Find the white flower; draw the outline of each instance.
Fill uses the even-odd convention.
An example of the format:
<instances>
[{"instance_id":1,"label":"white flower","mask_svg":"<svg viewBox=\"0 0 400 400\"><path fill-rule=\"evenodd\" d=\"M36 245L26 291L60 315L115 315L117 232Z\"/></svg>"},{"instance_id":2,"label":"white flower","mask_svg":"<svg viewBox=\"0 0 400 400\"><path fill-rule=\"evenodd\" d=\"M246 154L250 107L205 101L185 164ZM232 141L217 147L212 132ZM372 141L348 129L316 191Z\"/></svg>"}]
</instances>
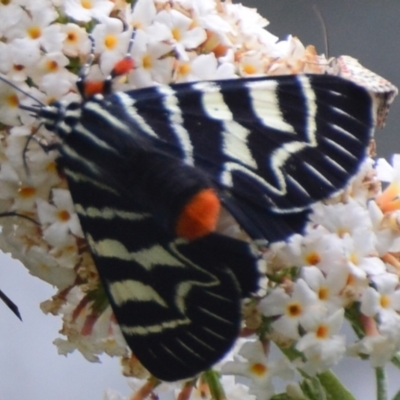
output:
<instances>
[{"instance_id":1,"label":"white flower","mask_svg":"<svg viewBox=\"0 0 400 400\"><path fill-rule=\"evenodd\" d=\"M132 48L132 57L135 62L135 67L131 73L129 79L137 88L148 86L153 86L155 82L163 83L165 84L169 83L173 72L174 58L170 56L166 56L173 49L172 45L152 40L150 36L143 30L137 30Z\"/></svg>"},{"instance_id":2,"label":"white flower","mask_svg":"<svg viewBox=\"0 0 400 400\"><path fill-rule=\"evenodd\" d=\"M76 240L72 235L68 235L67 240L66 238L64 246L54 248L48 252L55 258L56 258L59 266L63 268L75 268L79 263L79 251Z\"/></svg>"},{"instance_id":3,"label":"white flower","mask_svg":"<svg viewBox=\"0 0 400 400\"><path fill-rule=\"evenodd\" d=\"M344 238L342 239L345 253L347 258L347 266L351 274L361 279L369 275L376 275L384 273L386 269L385 265L381 259L374 254L376 251L374 245L374 237L371 232L367 231L363 232L359 230L357 236L351 236L346 234Z\"/></svg>"},{"instance_id":4,"label":"white flower","mask_svg":"<svg viewBox=\"0 0 400 400\"><path fill-rule=\"evenodd\" d=\"M283 57L287 59L288 64L292 63L296 63L296 61L303 58L305 53L305 49L302 43L295 37L290 35L284 40L282 40L276 43L275 50L276 51L272 53L277 57Z\"/></svg>"},{"instance_id":5,"label":"white flower","mask_svg":"<svg viewBox=\"0 0 400 400\"><path fill-rule=\"evenodd\" d=\"M62 43L65 38L65 34L61 32L61 24L51 24L58 16L57 12L53 9L48 7L39 7L41 8L32 9L29 14L25 13L23 17L16 26L13 27L8 35L9 39L24 38L35 42L37 47L42 47L48 52L61 51Z\"/></svg>"},{"instance_id":6,"label":"white flower","mask_svg":"<svg viewBox=\"0 0 400 400\"><path fill-rule=\"evenodd\" d=\"M0 2L0 36L4 36L7 37L7 35L13 27L17 26L23 18L25 13L21 7L13 2Z\"/></svg>"},{"instance_id":7,"label":"white flower","mask_svg":"<svg viewBox=\"0 0 400 400\"><path fill-rule=\"evenodd\" d=\"M38 86L42 85L42 80L47 78L47 74L55 75L59 81L58 85L62 85L62 86L70 84L67 82L72 79L71 74L66 68L69 63L69 59L61 52L53 52L51 53L45 53L38 61L36 65L34 70L31 71L30 76ZM64 80L68 81L64 84L63 82Z\"/></svg>"},{"instance_id":8,"label":"white flower","mask_svg":"<svg viewBox=\"0 0 400 400\"><path fill-rule=\"evenodd\" d=\"M369 317L361 313L360 318L365 332L365 336L355 343L348 347L348 354L351 356L368 355L372 366L375 367L381 367L391 360L400 347L399 331L398 333L399 322L390 318L396 325L395 329L387 330L387 326L385 328L389 334L383 333L380 332L381 328L373 317Z\"/></svg>"},{"instance_id":9,"label":"white flower","mask_svg":"<svg viewBox=\"0 0 400 400\"><path fill-rule=\"evenodd\" d=\"M0 82L0 119L3 124L7 124L12 126L19 124L19 120L20 110L18 107L20 102L19 98L22 95L9 85L1 81Z\"/></svg>"},{"instance_id":10,"label":"white flower","mask_svg":"<svg viewBox=\"0 0 400 400\"><path fill-rule=\"evenodd\" d=\"M184 82L204 80L237 78L237 77L234 73L234 65L225 63L226 64L218 65L217 59L213 53L208 54L202 54L195 57L189 57L189 61L183 61L178 64L175 80L177 82Z\"/></svg>"},{"instance_id":11,"label":"white flower","mask_svg":"<svg viewBox=\"0 0 400 400\"><path fill-rule=\"evenodd\" d=\"M377 160L375 169L376 171L377 177L380 181L387 182L400 181L400 154L392 154L391 164L386 161L385 159L381 158Z\"/></svg>"},{"instance_id":12,"label":"white flower","mask_svg":"<svg viewBox=\"0 0 400 400\"><path fill-rule=\"evenodd\" d=\"M397 275L386 273L371 278L376 288L368 287L364 292L361 301L361 312L366 315L372 317L377 315L379 320L379 330L380 332L392 337L399 337L400 333L400 316L398 312L400 311L400 298L399 279Z\"/></svg>"},{"instance_id":13,"label":"white flower","mask_svg":"<svg viewBox=\"0 0 400 400\"><path fill-rule=\"evenodd\" d=\"M58 338L53 341L53 343L57 348L58 354L63 355L67 355L77 350L90 362L97 363L101 363L100 359L97 354L99 351L97 347L90 336L86 337L82 336L79 341L74 342L70 340L66 340Z\"/></svg>"},{"instance_id":14,"label":"white flower","mask_svg":"<svg viewBox=\"0 0 400 400\"><path fill-rule=\"evenodd\" d=\"M277 288L260 301L259 308L264 316L280 316L277 320L272 323L272 327L278 332L287 337L294 339L299 338L299 325L306 323L308 319L318 318L320 314L326 312L321 306L316 293L312 291L303 279L298 279L293 285L294 287L291 295L287 294L282 288Z\"/></svg>"},{"instance_id":15,"label":"white flower","mask_svg":"<svg viewBox=\"0 0 400 400\"><path fill-rule=\"evenodd\" d=\"M192 13L195 24L204 28L208 30L216 32L221 38L227 38L226 33L233 33L234 31L233 27L219 15L216 11L215 0L211 0L195 1L190 1L190 3L186 7L191 9Z\"/></svg>"},{"instance_id":16,"label":"white flower","mask_svg":"<svg viewBox=\"0 0 400 400\"><path fill-rule=\"evenodd\" d=\"M94 38L96 52L100 53L100 67L104 75L108 75L111 71L116 63L123 58L126 54L128 47L129 40L133 32L124 30L123 24L121 20L114 18L103 18L101 23L97 24L94 28L92 34L93 40Z\"/></svg>"},{"instance_id":17,"label":"white flower","mask_svg":"<svg viewBox=\"0 0 400 400\"><path fill-rule=\"evenodd\" d=\"M66 36L63 45L63 53L70 57L76 57L81 54L88 54L90 49L90 42L88 38L88 34L85 29L73 23L69 23L60 26L62 31Z\"/></svg>"},{"instance_id":18,"label":"white flower","mask_svg":"<svg viewBox=\"0 0 400 400\"><path fill-rule=\"evenodd\" d=\"M290 237L283 248L279 252L278 257L285 265L301 267L306 266L316 266L326 273L343 266L343 248L341 240L336 235L331 233L321 226L308 229L305 235L296 234Z\"/></svg>"},{"instance_id":19,"label":"white flower","mask_svg":"<svg viewBox=\"0 0 400 400\"><path fill-rule=\"evenodd\" d=\"M34 211L35 203L38 198L47 198L50 190L50 187L43 182L35 181L32 179L19 179L17 174L13 180L10 173L10 180L0 180L0 199L13 199L13 209L20 211ZM10 166L7 171L12 171ZM5 168L1 170L4 172Z\"/></svg>"},{"instance_id":20,"label":"white flower","mask_svg":"<svg viewBox=\"0 0 400 400\"><path fill-rule=\"evenodd\" d=\"M6 73L10 79L21 82L25 81L41 58L40 49L32 40L25 38L18 38L9 43L7 48L8 52L4 54L0 55L0 59L4 57L7 54L9 63Z\"/></svg>"},{"instance_id":21,"label":"white flower","mask_svg":"<svg viewBox=\"0 0 400 400\"><path fill-rule=\"evenodd\" d=\"M12 61L10 51L10 44L2 42L0 42L0 72L3 74L7 74L11 69L12 71Z\"/></svg>"},{"instance_id":22,"label":"white flower","mask_svg":"<svg viewBox=\"0 0 400 400\"><path fill-rule=\"evenodd\" d=\"M65 100L70 99L71 101L76 99L79 96L71 92L73 88L73 84L69 78L69 74L66 70L62 69L60 70L62 71L46 74L40 79L38 86L46 95L46 100Z\"/></svg>"},{"instance_id":23,"label":"white flower","mask_svg":"<svg viewBox=\"0 0 400 400\"><path fill-rule=\"evenodd\" d=\"M286 359L282 359L275 361L270 361L265 355L261 342L255 341L253 342L246 342L242 347L239 353L246 361L242 362L238 361L228 362L221 367L222 374L232 374L246 377L251 380L249 386L249 393L255 395L257 400L267 400L271 398L275 392L272 380L275 376L288 380L293 379L294 373L290 364Z\"/></svg>"},{"instance_id":24,"label":"white flower","mask_svg":"<svg viewBox=\"0 0 400 400\"><path fill-rule=\"evenodd\" d=\"M264 57L260 52L248 52L243 55L239 61L239 65L240 75L246 77L265 75L266 63L270 61Z\"/></svg>"},{"instance_id":25,"label":"white flower","mask_svg":"<svg viewBox=\"0 0 400 400\"><path fill-rule=\"evenodd\" d=\"M311 222L314 223L319 224L324 227L329 231L336 234L342 238L347 233L352 235L357 231L372 231L372 224L367 209L359 204L355 201L350 201L347 203L341 203L329 205L326 205L322 203L318 203L313 206L313 212L310 216Z\"/></svg>"},{"instance_id":26,"label":"white flower","mask_svg":"<svg viewBox=\"0 0 400 400\"><path fill-rule=\"evenodd\" d=\"M66 301L59 312L64 315L64 328L63 333L68 336L68 340L56 339L53 343L57 346L59 354L67 355L77 350L90 362L100 362L98 355L105 351L110 355L121 356L126 355L126 343L123 339L119 328L113 320L111 307L107 307L101 315L92 310L92 302L88 302L87 299L79 287L75 286L68 291Z\"/></svg>"},{"instance_id":27,"label":"white flower","mask_svg":"<svg viewBox=\"0 0 400 400\"><path fill-rule=\"evenodd\" d=\"M343 267L333 268L325 275L316 267L303 267L301 270L300 275L314 292L317 293L319 301L329 310L332 311L344 305L344 300L341 294L347 283L348 277L348 273L347 269Z\"/></svg>"},{"instance_id":28,"label":"white flower","mask_svg":"<svg viewBox=\"0 0 400 400\"><path fill-rule=\"evenodd\" d=\"M222 384L226 395L228 400L255 400L256 398L254 395L250 394L250 388L246 385L236 382L234 377L230 376L222 376L221 380L221 384Z\"/></svg>"},{"instance_id":29,"label":"white flower","mask_svg":"<svg viewBox=\"0 0 400 400\"><path fill-rule=\"evenodd\" d=\"M378 253L382 258L387 252L395 252L400 251L400 245L399 232L395 230L391 224L387 224L387 221L384 214L381 209L373 199L368 202L368 209L376 238L375 242L375 246Z\"/></svg>"},{"instance_id":30,"label":"white flower","mask_svg":"<svg viewBox=\"0 0 400 400\"><path fill-rule=\"evenodd\" d=\"M79 222L78 217L74 210L74 206L69 191L61 189L52 189L52 198L54 205L52 205L43 200L39 199L37 201L37 210L39 219L42 225L47 226L43 232L43 236L47 242L54 246L59 247L66 245L69 239L67 234L71 233L79 237L84 237Z\"/></svg>"},{"instance_id":31,"label":"white flower","mask_svg":"<svg viewBox=\"0 0 400 400\"><path fill-rule=\"evenodd\" d=\"M29 175L34 175L34 182L42 183L49 187L60 183L60 178L57 172L55 161L57 154L55 151L47 152L35 142L31 140L31 146L29 146L29 150L25 149L31 133L27 126L22 125L11 128L11 134L8 139L8 145L4 152L8 161L1 164L0 179L8 180L12 182L22 178L26 180L29 179Z\"/></svg>"},{"instance_id":32,"label":"white flower","mask_svg":"<svg viewBox=\"0 0 400 400\"><path fill-rule=\"evenodd\" d=\"M135 6L132 11L132 13L127 14L127 22L130 26L135 27L139 29L144 30L153 22L157 12L154 1L144 0L138 0L135 2Z\"/></svg>"},{"instance_id":33,"label":"white flower","mask_svg":"<svg viewBox=\"0 0 400 400\"><path fill-rule=\"evenodd\" d=\"M176 51L185 62L188 58L186 51L197 47L205 41L207 37L204 29L200 27L191 28L192 20L176 10L173 9L168 11L164 10L160 12L156 15L154 24L146 30L149 35L156 35L160 38L158 39L167 41L173 45Z\"/></svg>"},{"instance_id":34,"label":"white flower","mask_svg":"<svg viewBox=\"0 0 400 400\"><path fill-rule=\"evenodd\" d=\"M344 318L344 309L342 308L335 311L333 314L324 316L319 319L309 319L302 324L307 333L299 339L296 345L296 349L302 352L307 361L299 365L303 370L312 375L325 371L338 363L343 356L346 350L345 341L345 337L337 334L341 328Z\"/></svg>"},{"instance_id":35,"label":"white flower","mask_svg":"<svg viewBox=\"0 0 400 400\"><path fill-rule=\"evenodd\" d=\"M267 19L263 17L258 13L256 9L247 7L240 4L226 3L226 7L229 14L231 14L240 25L241 30L246 34L250 36L259 28L265 28L269 23Z\"/></svg>"},{"instance_id":36,"label":"white flower","mask_svg":"<svg viewBox=\"0 0 400 400\"><path fill-rule=\"evenodd\" d=\"M276 52L277 48L276 43L278 41L278 37L272 34L264 28L269 24L268 20L264 18L259 14L257 13L256 9L252 9L239 4L225 3L226 11L234 17L234 25L237 24L240 34L245 42L251 42L254 47L263 48L266 53L270 53L272 57L278 57L283 55Z\"/></svg>"},{"instance_id":37,"label":"white flower","mask_svg":"<svg viewBox=\"0 0 400 400\"><path fill-rule=\"evenodd\" d=\"M101 21L103 18L108 17L110 13L114 6L114 4L112 1L104 0L67 0L63 1L64 11L68 16L77 21L88 22L93 18Z\"/></svg>"},{"instance_id":38,"label":"white flower","mask_svg":"<svg viewBox=\"0 0 400 400\"><path fill-rule=\"evenodd\" d=\"M332 339L318 345L309 347L302 352L303 356L305 357L305 361L301 361L297 360L296 366L311 376L321 373L327 370L338 363L344 355L346 348L344 342L344 338L339 336L332 337Z\"/></svg>"},{"instance_id":39,"label":"white flower","mask_svg":"<svg viewBox=\"0 0 400 400\"><path fill-rule=\"evenodd\" d=\"M62 290L72 285L76 278L76 272L71 268L61 268L58 263L56 258L51 256L44 250L36 246L32 246L26 253L25 258L30 261L25 263L31 275L35 276L52 285Z\"/></svg>"}]
</instances>

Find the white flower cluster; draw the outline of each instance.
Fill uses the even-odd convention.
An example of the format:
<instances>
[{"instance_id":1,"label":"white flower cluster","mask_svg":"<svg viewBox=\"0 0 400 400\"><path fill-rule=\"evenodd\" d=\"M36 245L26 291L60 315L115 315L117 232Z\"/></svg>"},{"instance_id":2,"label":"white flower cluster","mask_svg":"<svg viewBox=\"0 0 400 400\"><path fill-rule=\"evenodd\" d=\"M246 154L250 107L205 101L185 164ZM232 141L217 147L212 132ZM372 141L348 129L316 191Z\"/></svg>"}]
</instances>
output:
<instances>
[{"instance_id":1,"label":"white flower cluster","mask_svg":"<svg viewBox=\"0 0 400 400\"><path fill-rule=\"evenodd\" d=\"M272 377L276 375L291 379L293 365L311 375L325 371L341 360L347 349L354 354L368 355L374 366L383 365L400 349L400 262L399 217L400 163L396 157L393 168L381 160L376 169L369 159L346 192L327 204L316 204L306 234L293 236L288 242L273 245L265 255L270 281L268 293L243 320L252 332L266 331L262 341L247 341L232 361L223 365L221 371L250 377L249 391L230 382L232 393L241 393L240 399L269 399L273 394ZM305 48L296 37L281 41L264 29L268 22L254 10L229 1L207 0L137 0L133 9L124 0L20 0L0 4L0 73L43 103L59 100L79 100L75 86L78 71L87 59L90 50L89 31L94 39L97 59L89 74L91 78L107 76L117 62L126 55L132 27L138 28L131 52L136 66L123 81L114 82L119 91L163 83L309 72L323 73L328 64L324 57L318 56L312 46ZM126 345L104 296L96 270L86 245L65 179L56 166L57 151L46 151L45 145L54 143L55 138L28 113L19 108L19 104L32 105L32 101L6 83L0 81L0 213L15 212L24 217L1 217L0 248L22 261L29 271L57 288L56 296L41 305L44 311L63 316L62 334L68 338L55 340L61 354L66 354L77 349L90 361L96 362L100 353L123 356L126 375L145 376L136 359L127 356ZM297 355L289 367L287 360L271 362L265 354L266 339L291 344ZM362 334L358 342L350 345L339 333L346 312ZM378 179L392 182L383 194Z\"/></svg>"}]
</instances>

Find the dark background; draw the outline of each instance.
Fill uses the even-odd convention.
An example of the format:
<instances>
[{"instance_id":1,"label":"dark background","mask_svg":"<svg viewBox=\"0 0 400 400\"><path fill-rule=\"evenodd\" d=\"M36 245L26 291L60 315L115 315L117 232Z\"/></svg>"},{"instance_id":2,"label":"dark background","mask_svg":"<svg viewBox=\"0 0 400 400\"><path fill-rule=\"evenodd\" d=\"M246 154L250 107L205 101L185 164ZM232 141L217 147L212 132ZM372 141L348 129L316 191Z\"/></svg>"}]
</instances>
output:
<instances>
[{"instance_id":1,"label":"dark background","mask_svg":"<svg viewBox=\"0 0 400 400\"><path fill-rule=\"evenodd\" d=\"M242 1L245 6L257 8L260 14L269 20L271 24L266 28L282 40L289 34L297 36L304 45L314 44L318 53L326 55L324 31L320 21L313 8L317 8L322 15L326 27L329 52L328 57L336 57L342 55L349 55L359 60L362 65L389 80L396 86L400 87L400 70L398 61L400 56L400 0L249 0ZM395 152L400 153L400 97L393 102L384 130L377 129L376 138L378 145L378 155L388 158Z\"/></svg>"},{"instance_id":2,"label":"dark background","mask_svg":"<svg viewBox=\"0 0 400 400\"><path fill-rule=\"evenodd\" d=\"M244 5L257 8L260 14L269 20L271 24L266 28L272 33L283 39L289 34L297 36L304 45L310 44L315 45L317 52L326 54L324 30L318 17L313 8L316 7L322 15L327 31L327 35L329 52L327 57L336 57L342 55L349 55L359 60L362 65L389 80L396 86L400 87L400 70L399 66L400 48L400 0L242 0ZM370 366L368 361L346 357L334 370L342 381L351 391L357 399L369 400L376 399L375 386L375 372ZM378 156L389 158L392 153L400 153L400 96L394 100L384 130L376 129L376 135ZM387 370L389 381L389 399L400 389L400 371L389 364Z\"/></svg>"}]
</instances>

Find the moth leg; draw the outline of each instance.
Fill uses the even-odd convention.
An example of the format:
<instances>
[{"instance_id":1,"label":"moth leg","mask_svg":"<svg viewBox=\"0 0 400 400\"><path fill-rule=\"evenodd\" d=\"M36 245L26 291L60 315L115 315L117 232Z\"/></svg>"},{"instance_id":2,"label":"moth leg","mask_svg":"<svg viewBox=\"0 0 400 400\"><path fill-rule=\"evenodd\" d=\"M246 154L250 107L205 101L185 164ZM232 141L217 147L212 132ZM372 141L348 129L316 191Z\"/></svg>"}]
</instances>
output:
<instances>
[{"instance_id":1,"label":"moth leg","mask_svg":"<svg viewBox=\"0 0 400 400\"><path fill-rule=\"evenodd\" d=\"M22 319L18 308L16 304L1 290L0 291L0 298L15 315L22 321Z\"/></svg>"}]
</instances>

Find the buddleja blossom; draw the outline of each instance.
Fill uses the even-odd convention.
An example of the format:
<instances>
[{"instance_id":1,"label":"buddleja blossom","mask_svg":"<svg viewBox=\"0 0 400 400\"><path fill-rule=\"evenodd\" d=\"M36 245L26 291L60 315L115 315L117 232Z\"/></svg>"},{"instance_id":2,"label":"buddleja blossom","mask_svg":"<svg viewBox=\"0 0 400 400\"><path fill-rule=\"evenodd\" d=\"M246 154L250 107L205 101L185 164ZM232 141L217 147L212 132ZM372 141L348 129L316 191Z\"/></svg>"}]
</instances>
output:
<instances>
[{"instance_id":1,"label":"buddleja blossom","mask_svg":"<svg viewBox=\"0 0 400 400\"><path fill-rule=\"evenodd\" d=\"M153 378L146 380L148 373L127 347L107 301L72 204L65 177L56 169L57 150L45 152L42 145L54 143L56 138L18 105L22 103L31 107L35 102L5 83L0 81L0 117L2 132L0 143L0 213L16 212L26 218L1 218L0 248L22 261L31 273L56 287L54 296L41 304L42 311L62 316L61 337L54 341L61 355L77 350L89 361L98 363L101 353L121 357L124 375L133 377L132 388L136 393L135 399L143 399L148 395L168 392L173 399L222 398L249 400L270 398L275 394L277 378L287 382L287 393L300 398L313 394L310 384L306 387L302 378L315 379L333 397L332 387L324 387L331 367L338 364L345 355L368 357L373 367L381 367L394 358L400 349L400 156L395 156L391 165L383 159L375 162L368 157L356 176L344 191L325 202L314 205L304 234L291 236L287 241L273 244L263 254L267 267L265 292L243 303L243 332L248 339L238 339L237 345L215 369L220 372L207 371L196 381L173 384L160 383ZM131 53L136 66L125 78L114 81L115 90L126 90L153 85L202 80L302 73L332 73L343 76L365 86L373 98L377 126L383 125L389 104L398 91L390 83L368 71L350 57L342 57L330 62L316 52L313 46L304 47L300 40L291 36L282 41L265 29L269 22L254 10L229 1L209 0L137 0L133 9L124 0L112 1L103 0L89 1L62 0L37 2L20 0L16 2L0 2L0 74L46 105L55 100L80 100L75 85L79 68L88 60L91 44L88 33L94 38L96 58L88 77L104 79L127 51L132 28L137 28ZM221 232L239 237L244 235L229 216L223 215L219 224ZM348 340L340 333L347 317L359 338L355 341ZM274 360L269 352L273 342L282 351L281 356ZM119 394L108 389L105 399L123 399ZM233 375L247 378L244 382L235 382ZM383 191L381 181L389 183Z\"/></svg>"}]
</instances>

